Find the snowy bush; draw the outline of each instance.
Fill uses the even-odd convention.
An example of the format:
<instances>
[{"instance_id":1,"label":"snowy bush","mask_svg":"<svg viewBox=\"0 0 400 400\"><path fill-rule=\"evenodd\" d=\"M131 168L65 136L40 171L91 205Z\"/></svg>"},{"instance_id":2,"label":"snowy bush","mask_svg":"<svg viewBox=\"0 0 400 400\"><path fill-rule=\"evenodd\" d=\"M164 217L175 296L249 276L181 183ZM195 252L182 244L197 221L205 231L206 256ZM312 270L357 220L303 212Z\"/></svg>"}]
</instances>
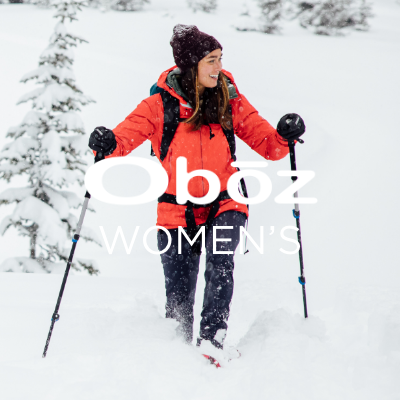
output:
<instances>
[{"instance_id":1,"label":"snowy bush","mask_svg":"<svg viewBox=\"0 0 400 400\"><path fill-rule=\"evenodd\" d=\"M100 10L104 12L105 11L109 11L111 8L113 2L111 1L113 0L88 0L87 2L87 6L91 8L95 8Z\"/></svg>"},{"instance_id":2,"label":"snowy bush","mask_svg":"<svg viewBox=\"0 0 400 400\"><path fill-rule=\"evenodd\" d=\"M259 0L259 5L261 12L260 30L265 33L277 33L280 29L278 23L281 18L282 14L282 0Z\"/></svg>"},{"instance_id":3,"label":"snowy bush","mask_svg":"<svg viewBox=\"0 0 400 400\"><path fill-rule=\"evenodd\" d=\"M208 13L214 11L217 7L217 0L188 0L188 4L191 9L195 11L203 11Z\"/></svg>"},{"instance_id":4,"label":"snowy bush","mask_svg":"<svg viewBox=\"0 0 400 400\"><path fill-rule=\"evenodd\" d=\"M111 8L118 11L138 11L142 9L145 3L149 3L149 0L115 0L111 2Z\"/></svg>"},{"instance_id":5,"label":"snowy bush","mask_svg":"<svg viewBox=\"0 0 400 400\"><path fill-rule=\"evenodd\" d=\"M282 17L283 7L283 0L256 0L257 9L253 6L251 12L248 6L242 15L246 17L244 21L236 25L236 29L242 31L257 31L270 34L277 33L280 31L279 23Z\"/></svg>"},{"instance_id":6,"label":"snowy bush","mask_svg":"<svg viewBox=\"0 0 400 400\"><path fill-rule=\"evenodd\" d=\"M300 0L248 0L245 5L246 8L241 17L239 22L235 24L236 29L242 31L257 31L267 33L277 33L281 31L280 23L283 19L290 20L299 19L300 25L305 28L314 28L315 33L321 35L342 35L346 29L367 30L369 27L367 20L372 16L371 9L371 5L365 0L308 0L304 1Z\"/></svg>"},{"instance_id":7,"label":"snowy bush","mask_svg":"<svg viewBox=\"0 0 400 400\"><path fill-rule=\"evenodd\" d=\"M52 0L31 0L30 3L38 6L39 7L46 8L50 8L52 5Z\"/></svg>"},{"instance_id":8,"label":"snowy bush","mask_svg":"<svg viewBox=\"0 0 400 400\"><path fill-rule=\"evenodd\" d=\"M87 3L88 7L97 8L101 5L101 1L97 0L88 0Z\"/></svg>"},{"instance_id":9,"label":"snowy bush","mask_svg":"<svg viewBox=\"0 0 400 400\"><path fill-rule=\"evenodd\" d=\"M77 218L70 212L71 208L78 208L82 203L75 193L63 189L75 183L83 184L86 163L83 158L88 149L82 120L79 115L80 107L94 101L84 95L76 83L72 67L74 61L72 48L85 40L68 32L65 22L76 19L76 13L83 3L78 0L53 0L53 5L57 8L55 17L60 20L56 25L48 46L40 56L38 68L24 75L21 82L34 81L40 86L21 97L18 103L32 102L32 110L27 113L20 125L10 128L6 136L13 140L6 144L0 153L0 178L8 181L17 176L27 176L28 186L6 190L0 193L0 204L17 203L13 213L5 217L0 224L0 233L4 234L10 226L15 227L20 235L30 238L30 257L19 257L6 261L0 266L0 270L34 272L41 270L51 272L67 261L70 247L65 247L66 241L72 237L77 225ZM83 269L91 274L98 272L92 262L78 259L72 267L76 269ZM83 229L81 233L82 238L98 243L96 235L89 230Z\"/></svg>"},{"instance_id":10,"label":"snowy bush","mask_svg":"<svg viewBox=\"0 0 400 400\"><path fill-rule=\"evenodd\" d=\"M315 33L321 35L343 35L343 28L352 28L358 30L367 30L369 27L367 20L372 16L370 4L363 0L311 0L298 3L299 11L299 18L301 26L305 28L312 27Z\"/></svg>"}]
</instances>

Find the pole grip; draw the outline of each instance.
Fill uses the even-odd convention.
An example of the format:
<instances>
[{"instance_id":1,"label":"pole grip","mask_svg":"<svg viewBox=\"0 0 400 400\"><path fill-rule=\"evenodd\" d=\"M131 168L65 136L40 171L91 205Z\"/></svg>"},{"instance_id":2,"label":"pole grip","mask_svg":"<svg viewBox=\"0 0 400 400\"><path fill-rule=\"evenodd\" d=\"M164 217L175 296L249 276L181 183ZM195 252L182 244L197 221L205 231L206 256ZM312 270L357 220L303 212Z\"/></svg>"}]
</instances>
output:
<instances>
[{"instance_id":1,"label":"pole grip","mask_svg":"<svg viewBox=\"0 0 400 400\"><path fill-rule=\"evenodd\" d=\"M296 171L297 170L296 166L295 149L295 145L294 141L289 141L288 143L289 147L290 159L291 169L292 171ZM297 178L296 176L292 176L291 178L293 182L297 180Z\"/></svg>"}]
</instances>

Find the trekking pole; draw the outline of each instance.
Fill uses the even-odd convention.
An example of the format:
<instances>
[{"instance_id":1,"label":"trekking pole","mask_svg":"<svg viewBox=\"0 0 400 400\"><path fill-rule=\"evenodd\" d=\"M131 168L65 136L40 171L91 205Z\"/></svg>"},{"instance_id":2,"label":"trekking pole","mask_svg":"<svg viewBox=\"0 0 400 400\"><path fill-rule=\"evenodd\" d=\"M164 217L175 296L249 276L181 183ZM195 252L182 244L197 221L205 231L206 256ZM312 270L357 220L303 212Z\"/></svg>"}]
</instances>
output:
<instances>
[{"instance_id":1,"label":"trekking pole","mask_svg":"<svg viewBox=\"0 0 400 400\"><path fill-rule=\"evenodd\" d=\"M71 249L66 268L60 290L56 305L54 312L52 316L51 323L43 354L42 358L46 357L55 322L60 319L59 310L63 294L72 262L76 246L80 236L80 233L85 215L90 197L91 197L88 191L86 191L85 198L82 208L80 216L75 233L72 239L73 244ZM104 159L103 153L97 153L95 159L95 163Z\"/></svg>"},{"instance_id":2,"label":"trekking pole","mask_svg":"<svg viewBox=\"0 0 400 400\"><path fill-rule=\"evenodd\" d=\"M306 291L305 287L306 281L304 274L303 256L302 249L301 233L300 220L300 215L299 204L295 202L295 207L293 210L293 215L296 220L297 232L297 236L299 245L299 249L300 273L300 277L298 278L299 282L302 286L303 301L304 307L304 317L307 318L308 316L306 296ZM296 171L295 146L294 141L289 141L288 145L289 145L290 154L291 170ZM291 176L292 182L295 182L298 178L295 176ZM298 193L297 190L294 194L294 198L298 198ZM297 139L301 143L303 143L303 140Z\"/></svg>"}]
</instances>

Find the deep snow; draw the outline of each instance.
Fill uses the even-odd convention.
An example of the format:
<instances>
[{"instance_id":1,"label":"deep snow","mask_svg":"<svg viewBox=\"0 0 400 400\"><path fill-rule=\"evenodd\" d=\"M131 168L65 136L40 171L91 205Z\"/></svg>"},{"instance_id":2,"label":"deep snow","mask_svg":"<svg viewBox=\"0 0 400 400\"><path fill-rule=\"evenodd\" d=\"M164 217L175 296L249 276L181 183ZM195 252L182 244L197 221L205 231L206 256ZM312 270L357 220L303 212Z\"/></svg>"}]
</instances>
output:
<instances>
[{"instance_id":1,"label":"deep snow","mask_svg":"<svg viewBox=\"0 0 400 400\"><path fill-rule=\"evenodd\" d=\"M317 176L299 194L319 198L316 205L300 206L310 319L303 321L297 257L282 254L278 248L293 248L277 234L283 226L294 225L290 206L276 204L272 199L289 184L288 179L277 177L276 171L289 169L289 159L269 163L268 173L273 183L273 193L266 203L251 208L250 231L257 239L260 225L265 225L267 251L261 257L254 248L247 256L236 256L235 289L227 341L238 345L244 356L223 370L214 371L191 348L181 345L174 336L174 323L162 318L164 299L163 277L159 257L147 254L140 242L144 231L155 223L155 203L134 207L109 205L93 200L97 213L86 216L85 224L100 235L99 225L104 227L110 243L118 226L122 227L129 242L136 226L140 226L139 236L129 257L120 240L111 256L104 247L79 243L76 256L95 259L101 267L101 277L70 276L48 355L44 361L41 356L62 276L9 274L0 274L1 330L0 352L1 394L3 399L134 399L272 398L277 399L399 399L400 347L400 313L397 204L398 194L397 119L399 100L400 8L394 0L382 0L375 5L370 33L355 32L345 38L317 37L289 22L280 37L236 31L232 27L241 9L241 2L223 0L215 16L187 11L184 0L169 1L153 0L142 13L122 13L85 10L70 30L90 41L76 49L75 71L79 87L98 102L83 109L82 116L88 131L98 124L113 128L142 100L161 72L173 64L169 41L175 23L196 23L200 29L216 36L224 46L224 68L232 72L241 91L273 126L286 112L298 112L307 123L306 144L296 146L299 169L315 170ZM0 5L0 110L0 142L4 144L7 128L20 122L30 106L14 104L31 87L19 83L20 77L35 67L56 22L49 11L26 5ZM117 168L105 178L111 191L127 195L144 190L148 182L141 169ZM1 238L0 262L9 256L28 256L28 244L11 231ZM238 157L242 160L262 160L242 143L238 143ZM195 314L199 316L204 284L200 271ZM148 157L149 145L145 144L132 155ZM13 208L1 206L0 219ZM257 184L249 181L250 191L257 192ZM12 187L1 181L0 190ZM275 233L269 237L270 226L275 226ZM84 188L76 191L83 196Z\"/></svg>"}]
</instances>

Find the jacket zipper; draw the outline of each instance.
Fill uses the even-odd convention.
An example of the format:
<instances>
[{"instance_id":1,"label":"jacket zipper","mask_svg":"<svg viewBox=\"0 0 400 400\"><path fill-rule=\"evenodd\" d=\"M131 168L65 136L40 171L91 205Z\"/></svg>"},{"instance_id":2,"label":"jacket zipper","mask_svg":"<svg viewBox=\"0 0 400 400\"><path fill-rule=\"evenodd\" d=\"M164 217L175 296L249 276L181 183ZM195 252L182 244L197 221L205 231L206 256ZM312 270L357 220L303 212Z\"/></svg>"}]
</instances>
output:
<instances>
[{"instance_id":1,"label":"jacket zipper","mask_svg":"<svg viewBox=\"0 0 400 400\"><path fill-rule=\"evenodd\" d=\"M169 156L169 171L170 171L174 170L172 168L172 161L171 163L172 157L172 149L170 149L169 152L170 153ZM168 177L168 182L170 182L170 178L171 178L169 175ZM172 176L172 172L171 175Z\"/></svg>"}]
</instances>

